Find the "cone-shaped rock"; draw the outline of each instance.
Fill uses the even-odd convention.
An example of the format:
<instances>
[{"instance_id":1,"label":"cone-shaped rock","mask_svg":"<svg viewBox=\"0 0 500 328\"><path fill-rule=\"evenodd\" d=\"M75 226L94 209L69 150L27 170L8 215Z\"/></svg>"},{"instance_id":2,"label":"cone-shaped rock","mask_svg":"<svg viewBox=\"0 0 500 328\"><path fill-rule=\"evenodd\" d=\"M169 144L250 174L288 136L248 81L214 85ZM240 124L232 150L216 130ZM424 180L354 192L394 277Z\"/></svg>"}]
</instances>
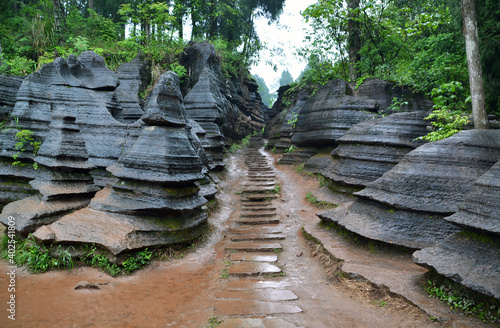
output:
<instances>
[{"instance_id":1,"label":"cone-shaped rock","mask_svg":"<svg viewBox=\"0 0 500 328\"><path fill-rule=\"evenodd\" d=\"M143 126L138 137L132 146L120 156L117 164L107 169L120 179L111 187L104 188L93 199L89 208L67 215L59 221L36 232L35 237L45 242L65 243L69 242L94 243L106 248L114 254L151 246L161 246L174 243L187 242L199 236L206 227L207 215L201 208L207 201L199 192L195 182L205 177L205 168L198 154L199 149L192 143L193 137L192 126L185 126L184 111L177 75L172 72L166 72L155 87L145 115L148 125ZM86 232L87 227L92 233Z\"/></svg>"},{"instance_id":2,"label":"cone-shaped rock","mask_svg":"<svg viewBox=\"0 0 500 328\"><path fill-rule=\"evenodd\" d=\"M52 113L52 121L49 134L40 148L35 161L46 169L42 175L29 183L42 194L34 196L12 203L5 207L0 217L0 221L5 222L9 215L19 218L16 222L16 230L24 234L31 232L40 225L47 224L57 220L66 213L87 206L93 194L100 189L94 184L89 172L94 166L88 163L88 158L84 141L82 140L79 128L76 122L76 114L65 107L59 107ZM26 209L20 212L22 208Z\"/></svg>"},{"instance_id":3,"label":"cone-shaped rock","mask_svg":"<svg viewBox=\"0 0 500 328\"><path fill-rule=\"evenodd\" d=\"M183 103L183 98L179 86L179 79L177 74L171 73L162 75L157 85L153 90L151 97L146 107L146 111L142 118L145 123L156 126L182 126L186 125L186 120L184 116L185 110Z\"/></svg>"}]
</instances>

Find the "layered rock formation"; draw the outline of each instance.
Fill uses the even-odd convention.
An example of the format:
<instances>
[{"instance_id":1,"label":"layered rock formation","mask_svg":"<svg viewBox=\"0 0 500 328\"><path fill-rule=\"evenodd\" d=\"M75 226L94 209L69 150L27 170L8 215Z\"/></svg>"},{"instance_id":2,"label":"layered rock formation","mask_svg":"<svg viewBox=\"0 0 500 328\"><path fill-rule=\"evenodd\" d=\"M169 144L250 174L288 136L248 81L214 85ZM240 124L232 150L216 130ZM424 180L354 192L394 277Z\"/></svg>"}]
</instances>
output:
<instances>
[{"instance_id":1,"label":"layered rock formation","mask_svg":"<svg viewBox=\"0 0 500 328\"><path fill-rule=\"evenodd\" d=\"M25 77L11 76L0 74L0 116L4 119L9 117L14 107L16 100L16 95Z\"/></svg>"},{"instance_id":2,"label":"layered rock formation","mask_svg":"<svg viewBox=\"0 0 500 328\"><path fill-rule=\"evenodd\" d=\"M186 115L177 75L167 71L156 85L146 107L146 111L142 118L146 125L141 128L138 138L120 157L117 163L107 168L118 180L115 184L100 191L92 201L89 208L68 215L56 222L37 231L35 237L45 242L62 243L72 242L85 243L95 243L106 248L116 255L123 252L153 246L161 246L173 243L188 242L199 236L206 226L207 215L201 208L207 201L199 192L196 182L205 178L206 168L198 155L199 149L193 144L191 128L187 127Z\"/></svg>"},{"instance_id":3,"label":"layered rock formation","mask_svg":"<svg viewBox=\"0 0 500 328\"><path fill-rule=\"evenodd\" d=\"M500 159L500 131L469 130L461 132L452 137L424 145L405 155L399 164L355 195L368 199L355 201L345 214L334 210L320 214L323 219L337 222L350 230L369 238L412 248L421 248L435 245L460 229L442 218L457 211L458 207L473 188L474 182Z\"/></svg>"},{"instance_id":4,"label":"layered rock formation","mask_svg":"<svg viewBox=\"0 0 500 328\"><path fill-rule=\"evenodd\" d=\"M407 100L408 105L400 110L406 111L427 110L433 105L419 96L394 86L389 82L377 79L367 79L355 90L342 80L331 81L318 91L309 99L307 104L301 112L291 142L298 145L309 145L316 146L333 144L352 126L362 121L373 118L378 113L391 113L389 108L394 97Z\"/></svg>"},{"instance_id":5,"label":"layered rock formation","mask_svg":"<svg viewBox=\"0 0 500 328\"><path fill-rule=\"evenodd\" d=\"M199 43L186 48L179 61L188 69L187 93L184 99L188 118L196 121L206 133L204 147L210 162L211 168L223 168L222 157L222 152L225 145L225 138L241 138L255 131L261 130L264 125L263 105L260 96L257 92L257 84L253 81L245 79L241 81L227 78L223 75L220 62L213 46L207 43Z\"/></svg>"},{"instance_id":6,"label":"layered rock formation","mask_svg":"<svg viewBox=\"0 0 500 328\"><path fill-rule=\"evenodd\" d=\"M477 180L474 182L472 190L460 205L458 212L443 219L467 230L461 233L451 236L434 247L429 247L414 253L414 261L419 264L432 269L443 275L477 291L500 299L500 263L499 259L500 239L500 162L498 162Z\"/></svg>"},{"instance_id":7,"label":"layered rock formation","mask_svg":"<svg viewBox=\"0 0 500 328\"><path fill-rule=\"evenodd\" d=\"M500 159L500 131L494 130L485 131L477 130L469 130L460 132L452 137L424 145L407 154L399 164L365 189L356 194L361 197L372 199L378 202L400 209L437 213L444 215L449 215L457 212L460 204L473 187L473 183Z\"/></svg>"},{"instance_id":8,"label":"layered rock formation","mask_svg":"<svg viewBox=\"0 0 500 328\"><path fill-rule=\"evenodd\" d=\"M93 194L100 189L94 184L89 171L95 168L88 160L85 143L81 138L79 127L76 121L76 113L62 106L52 113L52 122L50 126L50 131L38 152L34 161L46 169L37 178L30 183L40 194L8 204L0 216L0 221L6 225L9 216L16 217L16 230L20 233L25 235L35 230L38 226L54 222L67 213L84 207L88 205Z\"/></svg>"},{"instance_id":9,"label":"layered rock formation","mask_svg":"<svg viewBox=\"0 0 500 328\"><path fill-rule=\"evenodd\" d=\"M401 161L404 155L424 143L416 138L426 135L428 122L423 119L429 115L425 110L405 113L397 113L384 117L366 121L356 124L337 140L338 147L333 150L331 163L319 173L335 182L336 185L359 188L364 188L369 183L379 178ZM325 163L318 163L319 167Z\"/></svg>"},{"instance_id":10,"label":"layered rock formation","mask_svg":"<svg viewBox=\"0 0 500 328\"><path fill-rule=\"evenodd\" d=\"M42 142L48 133L52 113L62 108L71 109L77 120L81 138L85 141L85 146L90 162L102 170L109 165L114 164L129 141L133 140L140 125L138 119L143 114L138 93L144 80L144 68L138 58L129 63L121 65L116 74L107 68L102 57L90 51L77 57L70 55L67 60L63 58L57 58L54 62L44 65L41 70L34 73L26 78L19 89L16 102L12 114L17 119L11 121L9 128L3 131L0 140L0 157L4 158L0 164L0 178L3 191L0 202L5 203L24 197L34 192L25 184L38 175L30 167L34 158L32 150L28 144L25 151L19 153L15 146L17 132L25 129L31 131L35 142ZM28 164L16 169L11 167L12 156L18 153L22 164ZM107 180L106 175L99 175L99 185L104 186Z\"/></svg>"}]
</instances>

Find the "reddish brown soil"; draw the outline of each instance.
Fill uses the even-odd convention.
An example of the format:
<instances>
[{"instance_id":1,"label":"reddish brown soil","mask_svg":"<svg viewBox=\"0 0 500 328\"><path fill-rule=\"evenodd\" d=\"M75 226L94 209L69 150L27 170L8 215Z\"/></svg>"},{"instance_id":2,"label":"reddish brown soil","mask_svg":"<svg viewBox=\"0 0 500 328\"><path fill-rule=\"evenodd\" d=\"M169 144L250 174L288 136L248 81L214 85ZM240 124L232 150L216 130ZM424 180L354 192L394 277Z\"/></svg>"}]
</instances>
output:
<instances>
[{"instance_id":1,"label":"reddish brown soil","mask_svg":"<svg viewBox=\"0 0 500 328\"><path fill-rule=\"evenodd\" d=\"M182 258L164 262L155 262L145 269L126 277L113 278L93 268L81 268L70 271L54 271L41 274L30 274L22 269L17 269L16 288L16 321L10 321L4 308L0 322L1 327L203 327L216 312L216 294L235 281L221 277L224 261L231 255L223 250L229 241L226 237L227 222L239 217L239 196L235 193L240 191L245 172L241 153L228 159L228 172L226 180L221 183L219 199L221 207L213 217L213 223L217 228L212 237L206 244ZM266 276L254 278L256 284L260 281L273 281L293 291L299 299L292 301L302 309L303 313L275 315L300 327L431 327L448 326L431 321L424 313L400 300L392 298L383 293L379 294L366 284L353 282L351 284L330 279L323 265L317 260L322 256L314 252L299 230L305 222L318 220L315 214L318 210L304 200L306 192L319 189L317 179L297 175L292 168L277 166L282 186L281 197L274 201L282 225L286 227L282 233L287 239L280 241L284 249L279 255L279 264L286 275L277 277ZM8 277L3 273L0 277L0 301L6 306ZM81 280L99 284L100 290L75 290L74 288ZM7 263L0 262L0 273L7 272Z\"/></svg>"}]
</instances>

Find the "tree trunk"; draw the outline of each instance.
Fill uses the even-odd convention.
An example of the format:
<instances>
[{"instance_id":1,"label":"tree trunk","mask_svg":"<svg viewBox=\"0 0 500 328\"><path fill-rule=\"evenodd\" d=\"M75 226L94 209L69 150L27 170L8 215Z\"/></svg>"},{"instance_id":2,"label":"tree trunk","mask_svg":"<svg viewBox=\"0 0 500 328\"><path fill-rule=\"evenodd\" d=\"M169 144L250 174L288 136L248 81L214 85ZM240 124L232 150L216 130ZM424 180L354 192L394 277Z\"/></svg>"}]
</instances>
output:
<instances>
[{"instance_id":1,"label":"tree trunk","mask_svg":"<svg viewBox=\"0 0 500 328\"><path fill-rule=\"evenodd\" d=\"M349 65L349 74L351 81L355 81L358 77L358 74L356 66L360 59L359 52L361 48L361 44L360 25L357 19L359 16L358 9L359 11L360 0L348 0L349 17L348 24L348 43Z\"/></svg>"},{"instance_id":2,"label":"tree trunk","mask_svg":"<svg viewBox=\"0 0 500 328\"><path fill-rule=\"evenodd\" d=\"M94 4L94 0L88 0L89 8L89 9L94 10L95 10Z\"/></svg>"},{"instance_id":3,"label":"tree trunk","mask_svg":"<svg viewBox=\"0 0 500 328\"><path fill-rule=\"evenodd\" d=\"M474 0L461 0L464 30L464 34L466 43L466 50L468 66L470 87L473 114L474 126L477 129L489 129L489 122L487 118L486 107L482 71L480 60L478 33L475 4Z\"/></svg>"}]
</instances>

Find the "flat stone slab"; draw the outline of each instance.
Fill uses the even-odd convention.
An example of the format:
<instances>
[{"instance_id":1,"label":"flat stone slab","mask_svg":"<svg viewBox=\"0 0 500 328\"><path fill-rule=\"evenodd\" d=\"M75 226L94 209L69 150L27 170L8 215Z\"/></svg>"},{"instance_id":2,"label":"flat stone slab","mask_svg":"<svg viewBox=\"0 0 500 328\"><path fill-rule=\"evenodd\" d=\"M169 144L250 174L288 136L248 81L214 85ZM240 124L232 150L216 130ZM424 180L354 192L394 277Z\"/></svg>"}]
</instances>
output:
<instances>
[{"instance_id":1,"label":"flat stone slab","mask_svg":"<svg viewBox=\"0 0 500 328\"><path fill-rule=\"evenodd\" d=\"M229 275L236 276L257 276L263 274L275 274L283 272L279 267L268 263L258 262L237 262L232 265L228 271Z\"/></svg>"},{"instance_id":2,"label":"flat stone slab","mask_svg":"<svg viewBox=\"0 0 500 328\"><path fill-rule=\"evenodd\" d=\"M279 218L273 217L258 217L254 218L240 218L234 221L239 224L250 225L270 224L279 224L280 221Z\"/></svg>"},{"instance_id":3,"label":"flat stone slab","mask_svg":"<svg viewBox=\"0 0 500 328\"><path fill-rule=\"evenodd\" d=\"M351 231L367 238L410 248L417 249L433 246L453 234L461 231L461 229L444 220L441 216L434 214L399 210L368 200L359 199L353 203L346 213L346 207L341 207L316 214L324 221L328 221L336 223Z\"/></svg>"},{"instance_id":4,"label":"flat stone slab","mask_svg":"<svg viewBox=\"0 0 500 328\"><path fill-rule=\"evenodd\" d=\"M232 236L229 238L233 241L263 241L278 240L282 240L286 238L283 235L279 234L250 234L252 235L244 234L240 234L238 235Z\"/></svg>"},{"instance_id":5,"label":"flat stone slab","mask_svg":"<svg viewBox=\"0 0 500 328\"><path fill-rule=\"evenodd\" d=\"M271 177L268 178L264 177L254 177L252 178L248 178L248 181L251 182L266 182L275 183L276 179Z\"/></svg>"},{"instance_id":6,"label":"flat stone slab","mask_svg":"<svg viewBox=\"0 0 500 328\"><path fill-rule=\"evenodd\" d=\"M275 207L271 205L272 204L259 206L258 204L254 204L253 206L243 206L243 210L242 215L247 213L248 212L254 212L258 211L263 212L276 211L276 207Z\"/></svg>"},{"instance_id":7,"label":"flat stone slab","mask_svg":"<svg viewBox=\"0 0 500 328\"><path fill-rule=\"evenodd\" d=\"M275 188L275 186L259 187L254 186L252 187L248 187L243 189L242 191L245 193L264 193L273 191Z\"/></svg>"},{"instance_id":8,"label":"flat stone slab","mask_svg":"<svg viewBox=\"0 0 500 328\"><path fill-rule=\"evenodd\" d=\"M248 290L244 291L232 290L224 290L221 292L215 294L215 298L236 299L246 300L261 301L268 301L272 302L277 301L288 301L297 300L298 296L290 290L268 289L261 289L259 290Z\"/></svg>"},{"instance_id":9,"label":"flat stone slab","mask_svg":"<svg viewBox=\"0 0 500 328\"><path fill-rule=\"evenodd\" d=\"M222 328L296 328L298 327L294 324L286 321L280 318L266 319L242 318L231 318L226 320L217 327Z\"/></svg>"},{"instance_id":10,"label":"flat stone slab","mask_svg":"<svg viewBox=\"0 0 500 328\"><path fill-rule=\"evenodd\" d=\"M249 210L253 208L264 207L272 206L273 205L272 202L268 201L263 201L261 202L256 202L246 203L242 204L242 208L245 210ZM271 207L275 210L276 209L275 207Z\"/></svg>"},{"instance_id":11,"label":"flat stone slab","mask_svg":"<svg viewBox=\"0 0 500 328\"><path fill-rule=\"evenodd\" d=\"M274 181L269 181L253 182L253 181L245 184L242 186L250 188L255 187L265 187L272 186L274 189L275 183Z\"/></svg>"},{"instance_id":12,"label":"flat stone slab","mask_svg":"<svg viewBox=\"0 0 500 328\"><path fill-rule=\"evenodd\" d=\"M226 282L226 289L243 290L266 289L285 289L291 286L290 282L283 281L271 281L248 278L246 279L242 279L231 281Z\"/></svg>"},{"instance_id":13,"label":"flat stone slab","mask_svg":"<svg viewBox=\"0 0 500 328\"><path fill-rule=\"evenodd\" d=\"M270 199L275 199L279 197L275 194L247 194L242 196L242 202L249 201L258 201Z\"/></svg>"},{"instance_id":14,"label":"flat stone slab","mask_svg":"<svg viewBox=\"0 0 500 328\"><path fill-rule=\"evenodd\" d=\"M272 217L276 215L276 212L274 211L265 211L251 210L253 211L248 211L241 213L241 218L245 218Z\"/></svg>"},{"instance_id":15,"label":"flat stone slab","mask_svg":"<svg viewBox=\"0 0 500 328\"><path fill-rule=\"evenodd\" d=\"M270 302L244 301L225 300L216 302L215 307L215 314L218 315L237 316L238 315L260 315L283 314L293 314L302 312L301 308L295 305Z\"/></svg>"},{"instance_id":16,"label":"flat stone slab","mask_svg":"<svg viewBox=\"0 0 500 328\"><path fill-rule=\"evenodd\" d=\"M274 224L272 225L265 225L243 226L229 229L228 232L232 234L275 234L280 233L282 232L284 228L283 227L279 225Z\"/></svg>"},{"instance_id":17,"label":"flat stone slab","mask_svg":"<svg viewBox=\"0 0 500 328\"><path fill-rule=\"evenodd\" d=\"M438 273L458 282L467 287L484 294L500 299L500 253L499 240L491 238L491 243L481 241L474 237L482 235L463 232L451 236L433 247L425 248L412 254L414 262L425 267L435 269Z\"/></svg>"},{"instance_id":18,"label":"flat stone slab","mask_svg":"<svg viewBox=\"0 0 500 328\"><path fill-rule=\"evenodd\" d=\"M234 242L227 246L226 245L226 250L232 250L252 252L265 252L277 250L281 250L282 248L281 244L279 243L265 242Z\"/></svg>"},{"instance_id":19,"label":"flat stone slab","mask_svg":"<svg viewBox=\"0 0 500 328\"><path fill-rule=\"evenodd\" d=\"M275 253L232 253L230 257L231 262L232 261L237 261L258 262L276 262L278 259L278 255Z\"/></svg>"}]
</instances>

